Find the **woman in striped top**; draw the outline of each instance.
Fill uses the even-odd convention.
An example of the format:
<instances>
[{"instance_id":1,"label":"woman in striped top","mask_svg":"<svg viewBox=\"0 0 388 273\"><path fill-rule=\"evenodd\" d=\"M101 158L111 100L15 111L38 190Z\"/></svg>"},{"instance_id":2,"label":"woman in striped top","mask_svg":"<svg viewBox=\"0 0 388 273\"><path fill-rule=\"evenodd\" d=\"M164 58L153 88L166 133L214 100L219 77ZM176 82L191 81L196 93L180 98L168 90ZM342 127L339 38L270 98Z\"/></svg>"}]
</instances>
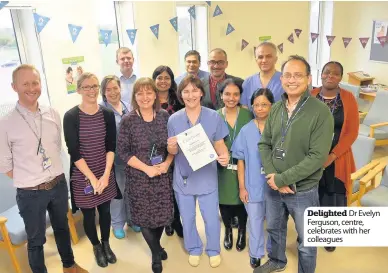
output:
<instances>
[{"instance_id":1,"label":"woman in striped top","mask_svg":"<svg viewBox=\"0 0 388 273\"><path fill-rule=\"evenodd\" d=\"M117 185L112 168L114 160L114 153L116 145L116 130L115 119L113 111L97 104L97 100L100 88L98 79L94 74L88 73L84 73L79 78L77 84L77 91L82 97L82 101L80 105L74 107L67 112L64 117L64 131L65 139L71 159L70 182L73 205L73 212L79 207L85 217L83 222L86 235L92 244L97 264L102 267L106 267L109 263L116 263L116 258L109 245L110 223L111 225L110 204L111 200L116 197L120 199L121 195ZM98 236L95 221L95 210L97 209L99 213L99 219L101 234L101 244Z\"/></svg>"}]
</instances>

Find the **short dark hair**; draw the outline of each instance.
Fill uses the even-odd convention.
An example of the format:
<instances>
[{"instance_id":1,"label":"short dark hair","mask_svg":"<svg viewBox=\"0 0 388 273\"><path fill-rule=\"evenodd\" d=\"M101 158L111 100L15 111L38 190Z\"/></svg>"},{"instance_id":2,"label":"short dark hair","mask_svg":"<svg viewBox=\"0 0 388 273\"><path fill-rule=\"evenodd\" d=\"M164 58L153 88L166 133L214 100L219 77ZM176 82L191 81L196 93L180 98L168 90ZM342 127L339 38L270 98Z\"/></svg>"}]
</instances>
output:
<instances>
[{"instance_id":1,"label":"short dark hair","mask_svg":"<svg viewBox=\"0 0 388 273\"><path fill-rule=\"evenodd\" d=\"M298 61L303 62L306 68L306 72L307 76L310 76L311 74L311 67L309 63L308 63L304 57L297 55L292 55L290 56L289 56L288 60L283 63L281 67L281 72L283 73L285 65L290 61L294 61L294 60Z\"/></svg>"},{"instance_id":2,"label":"short dark hair","mask_svg":"<svg viewBox=\"0 0 388 273\"><path fill-rule=\"evenodd\" d=\"M199 89L201 90L203 96L201 98L201 102L206 93L202 82L197 76L189 74L180 82L180 83L178 87L177 96L178 99L181 104L184 105L184 102L182 96L182 92L187 85L191 83Z\"/></svg>"},{"instance_id":3,"label":"short dark hair","mask_svg":"<svg viewBox=\"0 0 388 273\"><path fill-rule=\"evenodd\" d=\"M184 59L185 61L187 57L190 56L196 56L199 62L201 62L201 57L199 52L195 50L191 50L187 52L184 57Z\"/></svg>"},{"instance_id":4,"label":"short dark hair","mask_svg":"<svg viewBox=\"0 0 388 273\"><path fill-rule=\"evenodd\" d=\"M227 78L222 84L219 90L220 94L224 94L223 93L227 86L232 85L234 85L238 87L240 94L241 95L243 91L242 85L240 80L239 82L238 80L231 78Z\"/></svg>"},{"instance_id":5,"label":"short dark hair","mask_svg":"<svg viewBox=\"0 0 388 273\"><path fill-rule=\"evenodd\" d=\"M177 100L177 85L174 79L174 74L170 67L168 66L160 65L162 66L158 66L154 71L152 75L152 79L155 81L158 76L164 72L167 72L169 75L171 79L171 85L168 91L169 99L169 103L170 105L174 105Z\"/></svg>"},{"instance_id":6,"label":"short dark hair","mask_svg":"<svg viewBox=\"0 0 388 273\"><path fill-rule=\"evenodd\" d=\"M321 73L321 76L324 70L325 70L326 66L330 64L334 64L338 66L340 68L341 74L341 78L343 75L343 69L344 71L342 64L336 61L331 61L327 63L323 66Z\"/></svg>"},{"instance_id":7,"label":"short dark hair","mask_svg":"<svg viewBox=\"0 0 388 273\"><path fill-rule=\"evenodd\" d=\"M271 90L267 88L258 88L253 94L251 98L251 105L255 104L254 103L254 100L258 97L262 95L266 97L271 104L275 104L273 103L275 102L273 94Z\"/></svg>"}]
</instances>

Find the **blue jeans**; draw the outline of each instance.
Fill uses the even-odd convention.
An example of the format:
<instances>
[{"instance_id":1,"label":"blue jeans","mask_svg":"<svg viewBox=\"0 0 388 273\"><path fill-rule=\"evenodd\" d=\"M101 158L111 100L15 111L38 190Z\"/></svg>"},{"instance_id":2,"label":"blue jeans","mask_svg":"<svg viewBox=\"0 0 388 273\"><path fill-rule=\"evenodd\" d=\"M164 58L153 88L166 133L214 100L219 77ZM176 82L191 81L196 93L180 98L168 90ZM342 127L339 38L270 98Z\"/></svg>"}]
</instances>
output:
<instances>
[{"instance_id":1,"label":"blue jeans","mask_svg":"<svg viewBox=\"0 0 388 273\"><path fill-rule=\"evenodd\" d=\"M46 210L48 212L53 230L56 243L62 261L63 267L67 268L74 265L74 258L71 246L67 215L68 209L68 188L65 178L50 190L31 190L17 189L16 199L20 214L24 221L27 238L28 257L30 266L33 273L48 273L45 266L43 246L46 241Z\"/></svg>"},{"instance_id":2,"label":"blue jeans","mask_svg":"<svg viewBox=\"0 0 388 273\"><path fill-rule=\"evenodd\" d=\"M267 229L271 242L271 253L267 256L274 262L282 266L287 265L287 259L285 254L286 250L286 242L288 217L290 214L294 221L298 236L298 273L314 273L316 267L317 247L304 247L304 211L309 207L319 207L318 186L315 186L311 189L293 194L282 194L269 188L266 192L266 211Z\"/></svg>"}]
</instances>

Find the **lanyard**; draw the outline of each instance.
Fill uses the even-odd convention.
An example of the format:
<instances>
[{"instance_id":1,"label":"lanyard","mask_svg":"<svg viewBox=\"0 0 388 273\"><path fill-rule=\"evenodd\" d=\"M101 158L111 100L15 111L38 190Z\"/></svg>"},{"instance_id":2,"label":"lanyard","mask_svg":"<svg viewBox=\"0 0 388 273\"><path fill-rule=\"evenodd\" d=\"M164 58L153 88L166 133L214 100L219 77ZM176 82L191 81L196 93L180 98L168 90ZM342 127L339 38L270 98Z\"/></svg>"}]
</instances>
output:
<instances>
[{"instance_id":1,"label":"lanyard","mask_svg":"<svg viewBox=\"0 0 388 273\"><path fill-rule=\"evenodd\" d=\"M155 124L151 124L151 134L148 135L149 142L151 143L151 148L150 159L150 161L153 155L155 150L155 153L157 153L156 140L156 135L154 130L155 128ZM155 121L156 113L157 112L153 111L153 118L151 122L152 123L156 122ZM144 122L146 122L144 119L140 109L139 107L138 111L141 118Z\"/></svg>"},{"instance_id":2,"label":"lanyard","mask_svg":"<svg viewBox=\"0 0 388 273\"><path fill-rule=\"evenodd\" d=\"M281 117L281 129L282 133L281 144L282 146L285 140L285 137L290 127L290 126L294 120L296 116L299 112L304 106L307 101L308 101L309 97L307 97L294 114L288 119L286 124L286 128L284 128L283 119L284 121L284 112L285 110L283 109Z\"/></svg>"},{"instance_id":3,"label":"lanyard","mask_svg":"<svg viewBox=\"0 0 388 273\"><path fill-rule=\"evenodd\" d=\"M42 142L41 144L42 132L42 115L39 109L40 119L40 136L38 136L34 129L31 126L24 116L17 107L15 109L20 115L23 119L34 134L38 141L37 156L39 153L39 152ZM38 131L38 129L35 123L34 121L36 131Z\"/></svg>"},{"instance_id":4,"label":"lanyard","mask_svg":"<svg viewBox=\"0 0 388 273\"><path fill-rule=\"evenodd\" d=\"M326 104L329 107L332 114L333 115L335 108L339 99L339 92L335 98L335 100L332 106L330 106L326 103L324 98L322 94L320 92L319 94L319 100Z\"/></svg>"},{"instance_id":5,"label":"lanyard","mask_svg":"<svg viewBox=\"0 0 388 273\"><path fill-rule=\"evenodd\" d=\"M234 131L233 133L233 137L230 136L232 135L229 135L229 138L231 142L231 144L232 146L236 137L236 135L238 119L240 108L237 109L237 114L233 130ZM226 112L225 107L223 112L222 110L222 114L224 115L225 122L228 127L228 123L226 117Z\"/></svg>"}]
</instances>

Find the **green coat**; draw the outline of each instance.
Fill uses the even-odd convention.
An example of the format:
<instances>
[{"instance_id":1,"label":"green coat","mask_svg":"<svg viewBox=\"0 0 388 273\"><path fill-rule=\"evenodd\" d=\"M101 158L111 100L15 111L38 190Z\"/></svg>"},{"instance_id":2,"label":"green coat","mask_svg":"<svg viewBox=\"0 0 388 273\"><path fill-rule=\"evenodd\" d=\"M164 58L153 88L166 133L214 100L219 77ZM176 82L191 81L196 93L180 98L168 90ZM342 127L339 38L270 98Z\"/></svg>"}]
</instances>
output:
<instances>
[{"instance_id":1,"label":"green coat","mask_svg":"<svg viewBox=\"0 0 388 273\"><path fill-rule=\"evenodd\" d=\"M237 205L242 203L239 197L239 186L237 174L237 171L229 170L225 167L218 166L218 179L219 201L220 204L229 205ZM230 152L232 145L231 139L234 135L236 138L240 131L243 126L250 122L253 117L250 111L244 108L240 107L239 114L237 118L236 129L236 133L234 133L234 129L227 123L229 131L229 136L225 140L225 144ZM217 111L221 117L225 120L225 117L222 113L221 109L217 110ZM237 160L233 159L233 164L237 164Z\"/></svg>"}]
</instances>

